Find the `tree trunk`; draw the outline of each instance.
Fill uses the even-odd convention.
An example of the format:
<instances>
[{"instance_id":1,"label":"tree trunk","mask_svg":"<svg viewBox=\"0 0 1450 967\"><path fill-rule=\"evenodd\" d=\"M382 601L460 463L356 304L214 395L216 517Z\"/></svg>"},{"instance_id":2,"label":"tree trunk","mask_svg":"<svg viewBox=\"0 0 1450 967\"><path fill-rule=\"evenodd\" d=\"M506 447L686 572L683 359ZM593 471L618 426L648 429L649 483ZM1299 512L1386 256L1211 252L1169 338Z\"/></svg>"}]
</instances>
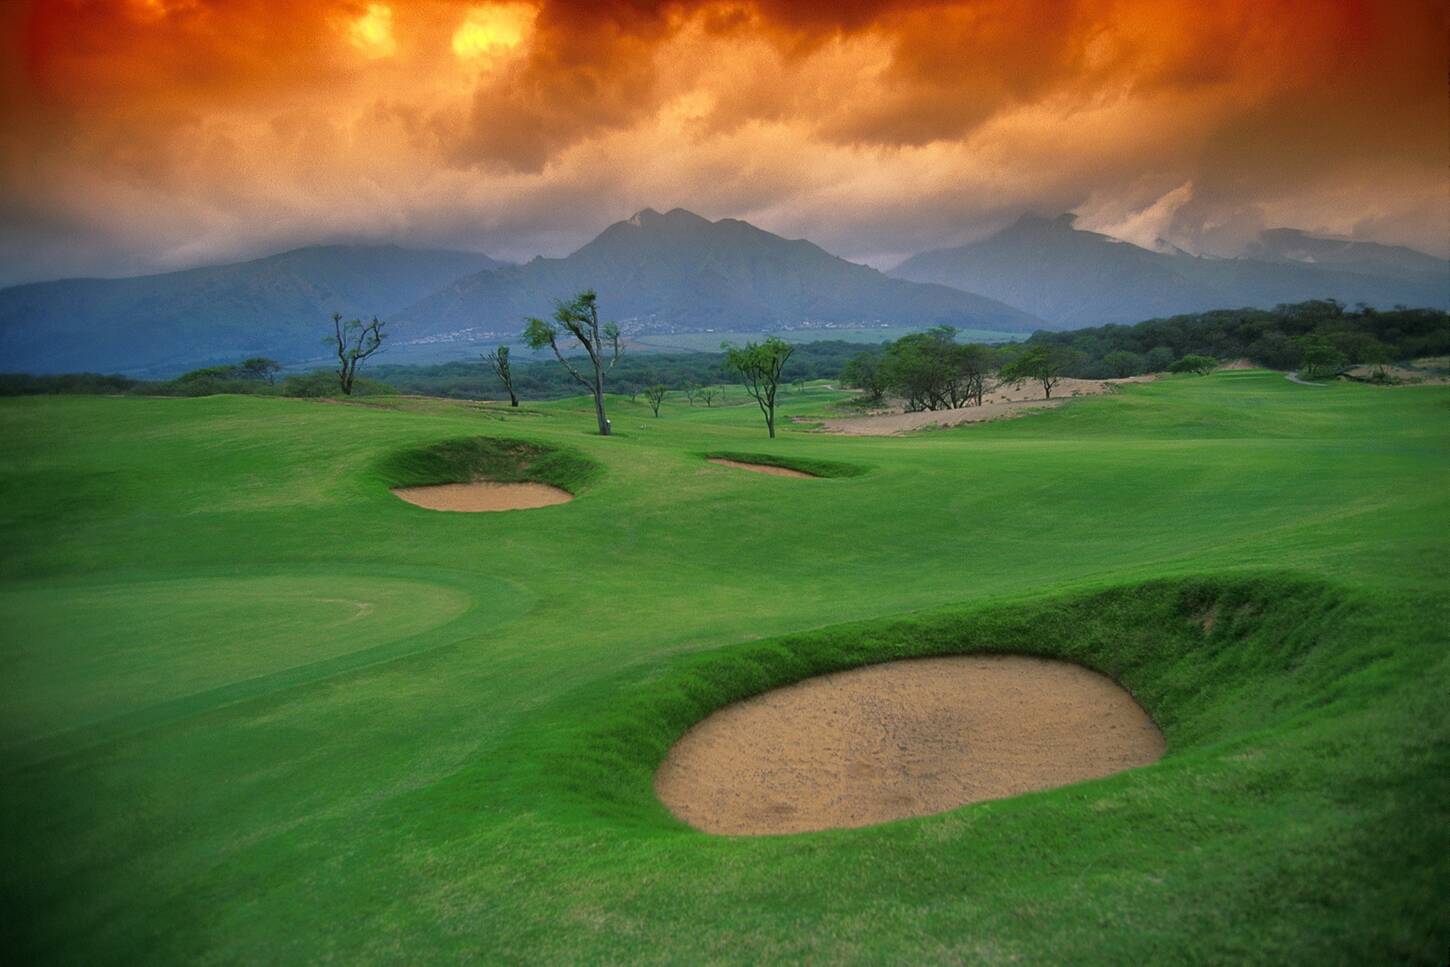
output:
<instances>
[{"instance_id":1,"label":"tree trunk","mask_svg":"<svg viewBox=\"0 0 1450 967\"><path fill-rule=\"evenodd\" d=\"M603 398L603 388L601 376L596 366L594 386L594 397L598 427L601 436L610 435L610 425L605 413Z\"/></svg>"}]
</instances>

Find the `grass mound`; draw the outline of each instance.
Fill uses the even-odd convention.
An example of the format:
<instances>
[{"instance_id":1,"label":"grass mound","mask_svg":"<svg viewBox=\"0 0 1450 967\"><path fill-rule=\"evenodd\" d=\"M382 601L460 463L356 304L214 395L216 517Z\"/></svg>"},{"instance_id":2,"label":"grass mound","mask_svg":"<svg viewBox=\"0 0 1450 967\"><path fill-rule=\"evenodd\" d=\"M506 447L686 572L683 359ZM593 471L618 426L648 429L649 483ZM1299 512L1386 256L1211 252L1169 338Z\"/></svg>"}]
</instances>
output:
<instances>
[{"instance_id":1,"label":"grass mound","mask_svg":"<svg viewBox=\"0 0 1450 967\"><path fill-rule=\"evenodd\" d=\"M702 458L708 460L718 459L750 464L783 468L823 478L845 478L861 476L869 472L869 468L858 464L792 455L787 456L767 453L731 451L712 451L701 454Z\"/></svg>"},{"instance_id":2,"label":"grass mound","mask_svg":"<svg viewBox=\"0 0 1450 967\"><path fill-rule=\"evenodd\" d=\"M377 473L390 488L415 487L485 480L502 483L544 483L576 495L596 479L601 469L598 464L574 450L514 439L486 437L469 437L445 441L392 454L378 464Z\"/></svg>"},{"instance_id":3,"label":"grass mound","mask_svg":"<svg viewBox=\"0 0 1450 967\"><path fill-rule=\"evenodd\" d=\"M1166 734L1167 756L1152 766L1094 781L866 829L727 840L737 897L775 895L769 872L789 863L805 883L847 882L866 863L890 903L913 903L928 889L965 907L1035 909L1034 917L1003 920L989 913L968 920L1026 959L1075 952L1093 960L1104 923L1131 913L1173 929L1115 934L1116 954L1159 958L1191 947L1207 959L1314 959L1308 941L1330 961L1426 956L1425 939L1435 935L1432 877L1402 875L1407 858L1425 857L1450 781L1435 766L1445 727L1429 677L1408 688L1415 664L1376 644L1376 608L1352 589L1284 573L1153 582L1033 602L928 613L830 628L681 657L649 682L624 676L580 691L530 717L485 773L467 777L474 795L530 802L540 821L566 840L601 834L688 862L711 864L708 836L681 823L653 795L652 775L682 732L726 704L820 674L902 658L967 653L1020 653L1068 660L1105 673L1133 693ZM1055 925L1046 939L1032 925L1039 915ZM1373 757L1353 753L1368 743L1381 751ZM1101 871L1085 891L1083 870Z\"/></svg>"}]
</instances>

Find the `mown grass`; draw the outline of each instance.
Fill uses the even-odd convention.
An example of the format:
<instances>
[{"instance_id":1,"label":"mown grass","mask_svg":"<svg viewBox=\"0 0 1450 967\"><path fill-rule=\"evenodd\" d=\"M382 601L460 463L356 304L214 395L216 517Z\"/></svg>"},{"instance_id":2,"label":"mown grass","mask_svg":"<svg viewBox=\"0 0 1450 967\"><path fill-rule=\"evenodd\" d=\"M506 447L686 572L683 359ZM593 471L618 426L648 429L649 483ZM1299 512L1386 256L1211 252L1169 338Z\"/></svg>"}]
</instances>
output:
<instances>
[{"instance_id":1,"label":"mown grass","mask_svg":"<svg viewBox=\"0 0 1450 967\"><path fill-rule=\"evenodd\" d=\"M787 430L767 441L755 408L611 403L615 437L592 437L586 400L509 409L400 399L369 407L243 398L13 400L0 405L0 563L3 885L7 948L25 962L569 960L574 961L921 961L1440 962L1449 936L1442 897L1450 893L1447 550L1450 392L1438 388L1297 387L1270 373L1235 373L1142 385L1024 419L903 438L852 439ZM651 796L651 771L678 732L721 703L821 671L892 658L959 651L1019 651L1075 659L1118 678L1154 714L1170 743L1160 764L1098 781L867 829L764 838L708 837L680 825ZM387 487L537 467L561 459L557 483L589 499L515 515L428 514L395 499ZM868 468L827 485L733 472L702 461L707 452ZM783 396L784 414L813 412L823 393Z\"/></svg>"}]
</instances>

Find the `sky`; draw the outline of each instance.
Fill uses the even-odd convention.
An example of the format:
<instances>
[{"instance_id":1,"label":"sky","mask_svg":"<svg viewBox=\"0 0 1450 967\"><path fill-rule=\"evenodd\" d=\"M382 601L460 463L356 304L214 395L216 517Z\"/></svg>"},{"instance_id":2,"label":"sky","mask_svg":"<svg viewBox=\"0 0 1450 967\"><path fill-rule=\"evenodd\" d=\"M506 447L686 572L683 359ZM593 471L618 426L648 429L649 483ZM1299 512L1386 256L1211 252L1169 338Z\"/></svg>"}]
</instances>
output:
<instances>
[{"instance_id":1,"label":"sky","mask_svg":"<svg viewBox=\"0 0 1450 967\"><path fill-rule=\"evenodd\" d=\"M749 0L745 2L357 0L8 0L0 4L0 284L65 276L137 274L245 258L306 244L361 241L468 248L511 260L566 253L634 210L684 207L711 218L734 217L884 269L917 251L978 239L1027 213L1078 212L1078 224L1145 245L1163 240L1195 252L1234 254L1266 227L1293 227L1450 253L1449 3L1414 0Z\"/></svg>"}]
</instances>

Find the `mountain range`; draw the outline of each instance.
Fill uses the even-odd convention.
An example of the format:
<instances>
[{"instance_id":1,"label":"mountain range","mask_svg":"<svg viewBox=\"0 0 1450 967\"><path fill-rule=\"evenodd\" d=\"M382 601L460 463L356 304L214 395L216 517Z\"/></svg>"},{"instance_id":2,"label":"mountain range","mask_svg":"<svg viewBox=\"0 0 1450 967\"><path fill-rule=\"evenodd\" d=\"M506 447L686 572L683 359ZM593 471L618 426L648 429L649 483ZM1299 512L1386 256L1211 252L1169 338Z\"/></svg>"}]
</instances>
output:
<instances>
[{"instance_id":1,"label":"mountain range","mask_svg":"<svg viewBox=\"0 0 1450 967\"><path fill-rule=\"evenodd\" d=\"M198 365L264 355L286 360L317 357L326 349L321 343L334 310L348 317L391 314L466 274L500 265L482 254L443 250L419 250L388 246L347 245L302 248L251 261L122 279L75 279L20 285L0 290L0 370L33 372L114 371L172 373Z\"/></svg>"},{"instance_id":2,"label":"mountain range","mask_svg":"<svg viewBox=\"0 0 1450 967\"><path fill-rule=\"evenodd\" d=\"M391 347L426 347L459 356L516 336L526 315L547 315L554 299L594 287L606 315L629 333L656 331L763 331L807 324L933 326L1020 332L1121 322L1222 307L1261 306L1321 297L1377 305L1450 306L1450 263L1411 249L1319 237L1286 228L1268 232L1240 259L1213 259L1176 251L1153 251L1073 226L1073 216L1028 216L986 240L911 257L889 274L836 257L807 240L789 240L734 219L709 220L679 208L663 214L647 209L609 227L573 254L511 266L472 252L358 245L306 247L250 261L133 278L64 280L0 288L0 371L57 372L88 370L155 375L262 354L293 364L322 359L330 314L388 319Z\"/></svg>"},{"instance_id":3,"label":"mountain range","mask_svg":"<svg viewBox=\"0 0 1450 967\"><path fill-rule=\"evenodd\" d=\"M981 293L1031 312L1058 329L1129 322L1217 308L1260 307L1324 298L1385 308L1398 304L1450 308L1450 263L1408 248L1319 237L1293 229L1269 230L1239 258L1228 259L1196 256L1180 250L1154 251L1098 233L1075 228L1073 214L1049 218L1029 214L995 235L967 245L924 252L902 262L889 274L901 279L942 284Z\"/></svg>"},{"instance_id":4,"label":"mountain range","mask_svg":"<svg viewBox=\"0 0 1450 967\"><path fill-rule=\"evenodd\" d=\"M608 315L627 330L663 326L686 330L766 330L807 323L912 325L1026 331L1042 326L1042 321L1007 304L957 289L890 278L871 268L842 259L805 240L788 240L735 219L711 221L679 208L664 214L648 209L610 227L567 258L537 258L524 265L474 273L398 314L400 333L490 325L511 331L525 315L547 315L553 300L584 288L595 288Z\"/></svg>"}]
</instances>

